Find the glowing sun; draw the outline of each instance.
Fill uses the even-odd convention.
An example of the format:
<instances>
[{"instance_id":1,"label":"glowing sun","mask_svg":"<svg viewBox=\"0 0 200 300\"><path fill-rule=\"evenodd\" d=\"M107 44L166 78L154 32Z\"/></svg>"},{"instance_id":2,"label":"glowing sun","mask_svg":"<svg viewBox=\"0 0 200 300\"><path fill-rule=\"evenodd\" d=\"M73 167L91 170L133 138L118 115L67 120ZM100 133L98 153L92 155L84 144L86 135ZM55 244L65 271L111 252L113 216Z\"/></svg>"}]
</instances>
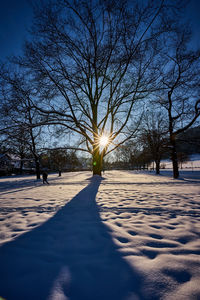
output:
<instances>
[{"instance_id":1,"label":"glowing sun","mask_svg":"<svg viewBox=\"0 0 200 300\"><path fill-rule=\"evenodd\" d=\"M100 146L105 147L109 142L109 137L104 135L102 135L99 140L99 142Z\"/></svg>"}]
</instances>

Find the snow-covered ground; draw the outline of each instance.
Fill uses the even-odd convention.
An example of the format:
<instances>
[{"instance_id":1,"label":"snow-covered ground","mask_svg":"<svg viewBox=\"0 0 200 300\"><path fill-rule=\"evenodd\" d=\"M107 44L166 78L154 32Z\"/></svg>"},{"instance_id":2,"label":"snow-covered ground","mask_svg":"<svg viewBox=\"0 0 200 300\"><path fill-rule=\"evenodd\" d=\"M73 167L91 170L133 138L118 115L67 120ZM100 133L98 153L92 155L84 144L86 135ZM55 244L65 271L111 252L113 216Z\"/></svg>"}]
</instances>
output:
<instances>
[{"instance_id":1,"label":"snow-covered ground","mask_svg":"<svg viewBox=\"0 0 200 300\"><path fill-rule=\"evenodd\" d=\"M193 154L188 157L188 158L189 159L184 162L181 163L183 164L180 164L180 168L182 169L199 170L200 170L200 154ZM161 167L162 165L167 169L172 169L172 164L171 160L167 159L169 160L162 160L161 163Z\"/></svg>"},{"instance_id":2,"label":"snow-covered ground","mask_svg":"<svg viewBox=\"0 0 200 300\"><path fill-rule=\"evenodd\" d=\"M130 171L106 171L102 178L98 176L91 177L91 172L64 173L61 178L56 175L49 175L50 185L44 185L31 176L21 177L0 178L0 297L9 300L67 300L137 300L141 299L186 300L196 300L200 298L200 172L185 171L181 173L181 178L176 180L168 176L168 171L163 170L159 177L150 172L142 173Z\"/></svg>"}]
</instances>

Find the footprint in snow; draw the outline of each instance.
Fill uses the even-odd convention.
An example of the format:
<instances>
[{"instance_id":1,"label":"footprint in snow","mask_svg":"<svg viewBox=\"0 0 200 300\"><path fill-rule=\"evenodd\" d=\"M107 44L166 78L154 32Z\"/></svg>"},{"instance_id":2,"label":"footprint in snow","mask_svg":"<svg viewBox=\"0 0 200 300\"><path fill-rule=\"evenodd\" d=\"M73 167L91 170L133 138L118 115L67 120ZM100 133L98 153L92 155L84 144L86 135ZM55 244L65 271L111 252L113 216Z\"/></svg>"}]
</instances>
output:
<instances>
[{"instance_id":1,"label":"footprint in snow","mask_svg":"<svg viewBox=\"0 0 200 300\"><path fill-rule=\"evenodd\" d=\"M134 230L129 230L128 233L133 236L137 235L137 232L133 231Z\"/></svg>"},{"instance_id":2,"label":"footprint in snow","mask_svg":"<svg viewBox=\"0 0 200 300\"><path fill-rule=\"evenodd\" d=\"M143 249L141 252L150 259L154 259L158 254L158 252L156 251L151 250Z\"/></svg>"},{"instance_id":3,"label":"footprint in snow","mask_svg":"<svg viewBox=\"0 0 200 300\"><path fill-rule=\"evenodd\" d=\"M119 242L124 243L128 243L130 241L126 238L122 237L119 237L117 238Z\"/></svg>"},{"instance_id":4,"label":"footprint in snow","mask_svg":"<svg viewBox=\"0 0 200 300\"><path fill-rule=\"evenodd\" d=\"M161 229L161 227L157 225L151 225L151 227L157 229Z\"/></svg>"},{"instance_id":5,"label":"footprint in snow","mask_svg":"<svg viewBox=\"0 0 200 300\"><path fill-rule=\"evenodd\" d=\"M149 236L156 239L163 239L163 236L156 234L150 234Z\"/></svg>"},{"instance_id":6,"label":"footprint in snow","mask_svg":"<svg viewBox=\"0 0 200 300\"><path fill-rule=\"evenodd\" d=\"M166 275L171 277L179 283L184 283L190 281L191 277L190 273L186 272L188 271L182 270L173 270L167 269L166 271L165 269L163 273L166 274Z\"/></svg>"}]
</instances>

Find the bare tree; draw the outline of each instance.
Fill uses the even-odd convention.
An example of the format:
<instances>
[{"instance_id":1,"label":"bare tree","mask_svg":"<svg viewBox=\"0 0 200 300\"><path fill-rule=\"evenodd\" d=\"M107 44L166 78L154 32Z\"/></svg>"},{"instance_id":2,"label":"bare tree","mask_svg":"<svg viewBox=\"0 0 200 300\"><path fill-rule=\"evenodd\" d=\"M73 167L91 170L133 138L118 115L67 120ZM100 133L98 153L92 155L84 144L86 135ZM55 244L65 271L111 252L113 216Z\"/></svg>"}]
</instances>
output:
<instances>
[{"instance_id":1,"label":"bare tree","mask_svg":"<svg viewBox=\"0 0 200 300\"><path fill-rule=\"evenodd\" d=\"M167 113L169 137L171 148L171 156L173 167L173 177L178 179L179 175L176 145L177 135L191 127L200 115L200 51L193 51L189 49L189 43L191 39L191 32L183 26L182 28L177 28L177 31L173 35L168 37L168 47L163 51L160 69L161 77L161 82L163 89L160 93L158 103L166 109Z\"/></svg>"},{"instance_id":2,"label":"bare tree","mask_svg":"<svg viewBox=\"0 0 200 300\"><path fill-rule=\"evenodd\" d=\"M13 127L4 131L5 138L4 142L7 146L7 150L9 154L13 154L14 155L18 158L20 158L20 164L19 173L22 174L23 172L24 161L30 153L29 151L28 140L28 135L27 133L22 126L15 126L15 128L13 128Z\"/></svg>"},{"instance_id":3,"label":"bare tree","mask_svg":"<svg viewBox=\"0 0 200 300\"><path fill-rule=\"evenodd\" d=\"M157 74L152 66L156 65L159 35L172 29L172 22L165 22L164 15L168 14L168 21L173 18L173 12L169 8L175 8L173 4L167 6L164 1L148 1L148 5L138 1L94 1L76 0L68 1L54 1L37 10L33 30L33 41L26 44L24 57L16 60L20 66L26 67L27 73L35 87L37 94L32 104L46 120L48 124L61 125L83 137L79 149L88 151L93 156L93 174L101 174L102 162L103 157L131 138L132 134L127 128L130 118L134 116L136 103L146 98L154 90L157 79ZM108 140L100 146L101 136L107 136Z\"/></svg>"},{"instance_id":4,"label":"bare tree","mask_svg":"<svg viewBox=\"0 0 200 300\"><path fill-rule=\"evenodd\" d=\"M143 120L141 132L140 139L146 149L149 153L149 156L155 161L156 167L156 174L160 174L160 162L162 158L163 154L167 152L167 146L168 135L167 137L168 132L167 123L165 119L166 116L160 111L148 111L145 116Z\"/></svg>"},{"instance_id":5,"label":"bare tree","mask_svg":"<svg viewBox=\"0 0 200 300\"><path fill-rule=\"evenodd\" d=\"M41 119L39 120L37 111L32 107L31 102L31 90L29 85L25 79L23 73L16 72L13 67L12 71L2 66L1 69L0 79L0 83L1 89L0 88L1 103L0 107L1 111L0 113L4 121L1 127L0 132L4 135L4 139L9 147L11 152L13 152L18 155L21 159L21 172L23 165L23 160L28 154L33 156L35 162L37 179L40 179L40 169L39 160L38 147L40 140L41 127L38 127L38 124L42 124Z\"/></svg>"}]
</instances>

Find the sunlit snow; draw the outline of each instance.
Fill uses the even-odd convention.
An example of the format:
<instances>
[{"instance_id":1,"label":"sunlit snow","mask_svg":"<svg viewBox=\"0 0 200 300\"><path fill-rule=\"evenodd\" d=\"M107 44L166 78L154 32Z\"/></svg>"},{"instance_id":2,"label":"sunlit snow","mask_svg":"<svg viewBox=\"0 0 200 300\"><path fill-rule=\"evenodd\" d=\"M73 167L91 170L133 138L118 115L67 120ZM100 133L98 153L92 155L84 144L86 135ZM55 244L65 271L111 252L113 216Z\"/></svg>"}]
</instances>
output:
<instances>
[{"instance_id":1,"label":"sunlit snow","mask_svg":"<svg viewBox=\"0 0 200 300\"><path fill-rule=\"evenodd\" d=\"M91 172L84 172L64 173L61 178L56 174L50 174L48 178L50 185L44 185L31 176L0 178L0 297L10 300L27 300L37 299L62 300L66 299L79 300L126 300L153 299L176 300L195 300L200 299L200 178L200 171L182 171L180 179L174 180L168 171L162 171L158 177L152 172L120 171L106 171L102 178L98 176L92 177Z\"/></svg>"}]
</instances>

